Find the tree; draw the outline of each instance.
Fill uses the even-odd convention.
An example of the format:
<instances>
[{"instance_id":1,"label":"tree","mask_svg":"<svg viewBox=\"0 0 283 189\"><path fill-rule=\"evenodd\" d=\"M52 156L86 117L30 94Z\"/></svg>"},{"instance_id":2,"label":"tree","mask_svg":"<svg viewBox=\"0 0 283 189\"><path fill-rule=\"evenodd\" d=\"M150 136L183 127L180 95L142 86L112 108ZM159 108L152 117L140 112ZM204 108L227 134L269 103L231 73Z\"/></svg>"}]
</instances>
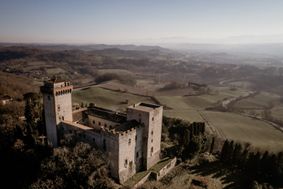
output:
<instances>
[{"instance_id":1,"label":"tree","mask_svg":"<svg viewBox=\"0 0 283 189\"><path fill-rule=\"evenodd\" d=\"M79 142L74 147L66 145L55 149L52 156L41 163L41 173L39 177L36 182L32 184L32 188L46 188L48 185L48 188L113 188L113 182L108 176L108 165L106 161L103 153L95 149L88 144ZM57 180L59 182L54 182Z\"/></svg>"},{"instance_id":2,"label":"tree","mask_svg":"<svg viewBox=\"0 0 283 189\"><path fill-rule=\"evenodd\" d=\"M25 105L25 110L24 114L26 119L26 129L27 135L38 135L38 126L42 119L42 105L40 102L40 96L36 93L27 93L24 95Z\"/></svg>"},{"instance_id":3,"label":"tree","mask_svg":"<svg viewBox=\"0 0 283 189\"><path fill-rule=\"evenodd\" d=\"M220 159L222 162L226 162L228 159L228 153L229 149L228 151L229 145L229 141L227 140L226 139L222 147L222 149L220 155Z\"/></svg>"},{"instance_id":4,"label":"tree","mask_svg":"<svg viewBox=\"0 0 283 189\"><path fill-rule=\"evenodd\" d=\"M232 161L237 164L241 161L242 148L241 144L237 143L236 142L235 147L233 152Z\"/></svg>"}]
</instances>

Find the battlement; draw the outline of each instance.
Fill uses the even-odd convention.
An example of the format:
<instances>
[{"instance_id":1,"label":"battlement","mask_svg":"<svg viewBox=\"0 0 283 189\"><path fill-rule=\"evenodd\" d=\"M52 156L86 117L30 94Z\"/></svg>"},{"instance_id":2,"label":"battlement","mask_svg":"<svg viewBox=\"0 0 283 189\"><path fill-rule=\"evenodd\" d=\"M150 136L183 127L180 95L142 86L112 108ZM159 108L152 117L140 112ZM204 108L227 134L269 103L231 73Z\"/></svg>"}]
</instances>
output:
<instances>
[{"instance_id":1,"label":"battlement","mask_svg":"<svg viewBox=\"0 0 283 189\"><path fill-rule=\"evenodd\" d=\"M61 95L68 93L71 93L73 89L73 87L70 82L64 81L60 81L48 80L50 81L45 81L43 86L40 87L40 89L42 93L55 94L56 96Z\"/></svg>"},{"instance_id":2,"label":"battlement","mask_svg":"<svg viewBox=\"0 0 283 189\"><path fill-rule=\"evenodd\" d=\"M134 120L132 121L127 121L123 124L120 125L115 128L104 127L100 127L100 132L106 132L106 133L118 136L118 135L123 136L130 135L136 132L136 129L142 127L143 125L139 123Z\"/></svg>"},{"instance_id":3,"label":"battlement","mask_svg":"<svg viewBox=\"0 0 283 189\"><path fill-rule=\"evenodd\" d=\"M126 114L119 112L114 111L107 109L106 109L99 107L91 107L87 109L88 110L84 112L89 115L90 115L104 119L114 122L119 123L124 123L126 120Z\"/></svg>"},{"instance_id":4,"label":"battlement","mask_svg":"<svg viewBox=\"0 0 283 189\"><path fill-rule=\"evenodd\" d=\"M155 110L158 109L162 108L162 106L154 104L146 103L145 103L141 102L143 103L138 103L128 107L128 109L133 109L146 112L150 112Z\"/></svg>"}]
</instances>

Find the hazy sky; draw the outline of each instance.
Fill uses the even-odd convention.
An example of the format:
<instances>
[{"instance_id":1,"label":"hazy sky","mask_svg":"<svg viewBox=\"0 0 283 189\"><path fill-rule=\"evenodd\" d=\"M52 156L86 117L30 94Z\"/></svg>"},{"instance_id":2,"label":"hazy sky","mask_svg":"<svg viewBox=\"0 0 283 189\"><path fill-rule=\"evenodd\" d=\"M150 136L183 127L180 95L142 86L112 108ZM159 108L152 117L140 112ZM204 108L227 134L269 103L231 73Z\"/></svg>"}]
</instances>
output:
<instances>
[{"instance_id":1,"label":"hazy sky","mask_svg":"<svg viewBox=\"0 0 283 189\"><path fill-rule=\"evenodd\" d=\"M248 42L283 42L283 0L99 0L0 0L0 42L33 42L56 43L159 43L178 42L207 43Z\"/></svg>"}]
</instances>

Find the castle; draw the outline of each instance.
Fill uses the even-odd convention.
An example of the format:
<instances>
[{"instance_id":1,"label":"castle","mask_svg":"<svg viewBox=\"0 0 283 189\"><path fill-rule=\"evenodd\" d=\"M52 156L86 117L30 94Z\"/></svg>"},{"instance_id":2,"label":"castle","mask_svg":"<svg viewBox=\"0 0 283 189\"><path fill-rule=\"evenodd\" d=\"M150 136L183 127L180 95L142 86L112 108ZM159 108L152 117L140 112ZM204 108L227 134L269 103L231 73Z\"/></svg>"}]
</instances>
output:
<instances>
[{"instance_id":1,"label":"castle","mask_svg":"<svg viewBox=\"0 0 283 189\"><path fill-rule=\"evenodd\" d=\"M71 133L78 136L83 140L92 144L104 151L109 159L111 175L121 183L123 183L137 172L150 169L154 165L160 160L161 137L162 127L163 107L158 105L143 103L139 103L128 107L126 113L122 113L94 106L73 111L72 106L72 95L73 86L68 82L54 79L45 82L41 89L43 96L44 107L47 138L50 144L56 147L58 144L58 132L59 128L65 133Z\"/></svg>"}]
</instances>

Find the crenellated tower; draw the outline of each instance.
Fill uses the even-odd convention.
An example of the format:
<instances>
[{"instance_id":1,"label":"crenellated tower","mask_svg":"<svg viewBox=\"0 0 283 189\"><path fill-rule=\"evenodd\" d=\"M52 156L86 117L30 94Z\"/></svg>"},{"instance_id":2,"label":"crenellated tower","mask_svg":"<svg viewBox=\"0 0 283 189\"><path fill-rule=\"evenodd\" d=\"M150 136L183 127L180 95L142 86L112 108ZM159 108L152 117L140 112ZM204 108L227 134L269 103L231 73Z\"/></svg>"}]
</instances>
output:
<instances>
[{"instance_id":1,"label":"crenellated tower","mask_svg":"<svg viewBox=\"0 0 283 189\"><path fill-rule=\"evenodd\" d=\"M71 82L61 81L57 79L52 79L52 80L44 82L44 84L41 88L41 91L43 95L43 100L45 116L46 131L48 140L51 144L51 145L56 147L58 145L57 126L61 121L68 121L72 122L73 121L72 112L72 99L71 95L73 88L73 86L69 83Z\"/></svg>"},{"instance_id":2,"label":"crenellated tower","mask_svg":"<svg viewBox=\"0 0 283 189\"><path fill-rule=\"evenodd\" d=\"M138 138L142 137L141 141L143 141L138 145L142 145L142 150L141 152L142 156L141 156L144 169L147 170L157 163L160 159L161 141L162 124L163 108L162 106L152 104L144 103L139 103L132 106L129 106L127 110L127 120L135 120L144 125L144 129L143 129L142 133L137 133Z\"/></svg>"}]
</instances>

